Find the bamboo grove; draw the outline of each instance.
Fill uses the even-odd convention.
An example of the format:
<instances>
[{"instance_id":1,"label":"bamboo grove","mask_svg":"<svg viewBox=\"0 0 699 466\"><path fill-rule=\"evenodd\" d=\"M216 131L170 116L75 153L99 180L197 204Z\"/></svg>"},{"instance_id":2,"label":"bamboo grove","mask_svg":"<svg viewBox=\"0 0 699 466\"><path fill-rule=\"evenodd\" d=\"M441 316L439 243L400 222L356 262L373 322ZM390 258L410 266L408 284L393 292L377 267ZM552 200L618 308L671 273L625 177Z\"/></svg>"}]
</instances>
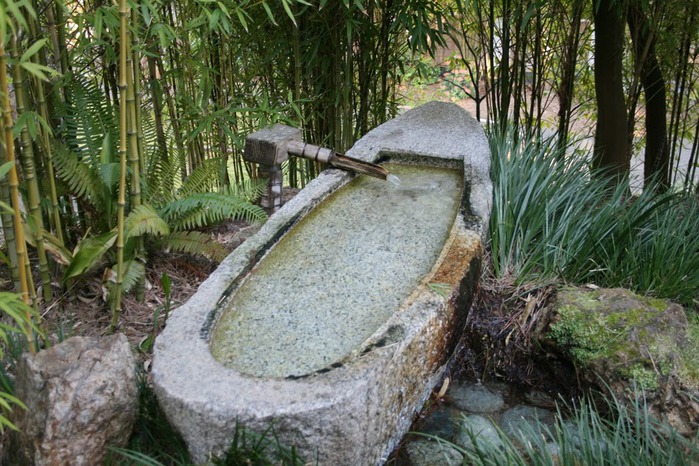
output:
<instances>
[{"instance_id":1,"label":"bamboo grove","mask_svg":"<svg viewBox=\"0 0 699 466\"><path fill-rule=\"evenodd\" d=\"M278 121L303 128L305 140L344 151L371 128L396 115L402 105L401 84L415 57L449 47L456 50L445 67L465 70L465 79L455 84L477 103L476 117L491 121L502 130L513 122L526 137L552 129L564 148L576 121L593 119L596 113L593 50L594 19L601 2L577 0L494 0L125 0L5 0L0 3L0 168L0 201L13 209L0 209L5 248L1 259L10 266L17 291L35 311L89 275L100 275L109 295L112 331L117 328L124 292L143 293L145 265L149 252L159 247L221 259L225 251L197 229L233 217L262 221L266 214L252 202L262 189L255 172L240 156L246 134ZM667 183L691 185L699 152L698 59L699 1L607 1L624 7L630 29L624 40L625 134L629 141L628 159L635 145L643 145L644 110L660 92L652 73L659 69L665 103L667 161L649 177L662 173ZM291 160L284 169L288 184L301 187L318 174L319 165ZM690 146L691 158L685 167L675 162L682 144ZM555 104L556 118L546 121L545 110ZM31 322L30 307L24 321Z\"/></svg>"}]
</instances>

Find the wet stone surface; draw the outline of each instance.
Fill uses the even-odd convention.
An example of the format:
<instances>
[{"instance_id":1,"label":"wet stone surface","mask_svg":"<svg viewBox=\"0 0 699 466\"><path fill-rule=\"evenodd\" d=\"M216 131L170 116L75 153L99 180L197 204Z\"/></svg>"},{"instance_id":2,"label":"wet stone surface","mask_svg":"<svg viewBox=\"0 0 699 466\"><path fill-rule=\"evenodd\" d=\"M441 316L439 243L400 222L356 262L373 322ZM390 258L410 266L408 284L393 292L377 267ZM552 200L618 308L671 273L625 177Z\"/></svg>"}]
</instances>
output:
<instances>
[{"instance_id":1,"label":"wet stone surface","mask_svg":"<svg viewBox=\"0 0 699 466\"><path fill-rule=\"evenodd\" d=\"M516 392L514 388L504 384L484 384L464 381L456 383L448 390L443 402L425 412L412 428L413 433L419 431L420 435L408 435L404 445L404 451L398 456L393 464L397 466L423 466L461 464L463 456L458 449L474 449L476 443L480 447L490 446L502 447L503 441L498 431L504 434L515 444L525 440L530 436L546 436L549 441L547 446L554 455L559 448L550 438L546 428L553 431L556 413L554 400L544 393L535 391L523 393ZM576 429L572 422L564 421L564 428Z\"/></svg>"}]
</instances>

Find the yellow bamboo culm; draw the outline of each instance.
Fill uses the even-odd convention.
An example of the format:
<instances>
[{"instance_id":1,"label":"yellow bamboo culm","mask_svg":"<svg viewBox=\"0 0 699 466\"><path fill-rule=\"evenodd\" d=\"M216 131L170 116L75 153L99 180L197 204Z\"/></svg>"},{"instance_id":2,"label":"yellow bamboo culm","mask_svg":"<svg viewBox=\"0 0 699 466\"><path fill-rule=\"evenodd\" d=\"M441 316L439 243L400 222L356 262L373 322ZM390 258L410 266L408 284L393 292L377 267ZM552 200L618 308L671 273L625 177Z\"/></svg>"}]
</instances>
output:
<instances>
[{"instance_id":1,"label":"yellow bamboo culm","mask_svg":"<svg viewBox=\"0 0 699 466\"><path fill-rule=\"evenodd\" d=\"M27 258L27 252L20 209L19 180L15 164L12 113L9 98L9 89L6 68L6 52L3 40L0 40L0 105L2 112L0 127L4 136L4 146L7 162L11 162L11 167L8 176L13 208L13 217L16 240L16 247L20 286L20 295L26 304L30 305L29 290L26 264ZM33 319L29 309L25 317L27 323L23 330L27 338L28 348L31 353L35 353L36 349L32 331L28 324Z\"/></svg>"},{"instance_id":2,"label":"yellow bamboo culm","mask_svg":"<svg viewBox=\"0 0 699 466\"><path fill-rule=\"evenodd\" d=\"M128 28L128 21L129 10L126 0L119 0L120 31L119 84L120 93L119 98L120 106L120 140L119 145L120 173L117 206L117 266L114 302L110 327L110 333L115 332L118 326L121 309L122 288L124 273L124 217L126 201L126 179L128 135L127 131L128 109L127 97L128 87L128 72L127 59L129 51L128 43L129 39Z\"/></svg>"}]
</instances>

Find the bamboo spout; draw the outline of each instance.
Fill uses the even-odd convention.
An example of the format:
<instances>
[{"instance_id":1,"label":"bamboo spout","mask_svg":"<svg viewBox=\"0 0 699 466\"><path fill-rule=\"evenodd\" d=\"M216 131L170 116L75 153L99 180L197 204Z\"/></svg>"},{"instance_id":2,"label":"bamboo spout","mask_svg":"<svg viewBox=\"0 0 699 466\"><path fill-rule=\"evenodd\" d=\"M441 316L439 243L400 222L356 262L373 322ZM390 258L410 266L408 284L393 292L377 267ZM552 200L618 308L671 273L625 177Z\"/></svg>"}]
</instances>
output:
<instances>
[{"instance_id":1,"label":"bamboo spout","mask_svg":"<svg viewBox=\"0 0 699 466\"><path fill-rule=\"evenodd\" d=\"M325 163L332 167L366 175L386 180L389 174L387 170L379 165L357 159L337 153L329 149L310 144L305 143L301 141L289 141L287 146L288 154L298 156L311 160Z\"/></svg>"}]
</instances>

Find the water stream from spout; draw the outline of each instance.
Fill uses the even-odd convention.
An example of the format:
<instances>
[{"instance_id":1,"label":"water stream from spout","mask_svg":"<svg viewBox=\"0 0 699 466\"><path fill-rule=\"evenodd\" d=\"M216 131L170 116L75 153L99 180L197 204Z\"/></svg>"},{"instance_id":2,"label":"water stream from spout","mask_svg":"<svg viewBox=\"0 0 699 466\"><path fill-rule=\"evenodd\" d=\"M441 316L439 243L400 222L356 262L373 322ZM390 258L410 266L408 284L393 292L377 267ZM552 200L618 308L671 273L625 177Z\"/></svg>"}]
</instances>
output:
<instances>
[{"instance_id":1,"label":"water stream from spout","mask_svg":"<svg viewBox=\"0 0 699 466\"><path fill-rule=\"evenodd\" d=\"M400 186L401 182L400 178L392 174L388 174L386 180L390 182L394 185L396 186Z\"/></svg>"}]
</instances>

